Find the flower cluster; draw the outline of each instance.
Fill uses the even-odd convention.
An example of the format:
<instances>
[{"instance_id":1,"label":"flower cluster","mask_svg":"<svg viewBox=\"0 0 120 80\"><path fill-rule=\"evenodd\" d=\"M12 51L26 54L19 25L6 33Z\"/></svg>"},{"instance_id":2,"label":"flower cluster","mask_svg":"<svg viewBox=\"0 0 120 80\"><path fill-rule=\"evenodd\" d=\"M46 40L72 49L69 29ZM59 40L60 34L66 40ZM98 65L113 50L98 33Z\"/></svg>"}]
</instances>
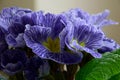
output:
<instances>
[{"instance_id":1,"label":"flower cluster","mask_svg":"<svg viewBox=\"0 0 120 80\"><path fill-rule=\"evenodd\" d=\"M118 24L118 23L111 20L108 20L107 17L109 15L109 11L107 10L101 13L96 14L92 14L92 15L78 8L69 10L69 11L59 14L45 13L42 11L35 12L29 9L25 9L17 7L9 7L11 8L6 8L1 11L0 14L0 69L6 73L10 75L13 75L19 72L23 71L24 75L25 76L27 80L36 80L37 75L38 76L43 76L37 73L43 70L39 67L46 66L47 66L43 73L48 73L50 66L48 61L52 61L59 64L64 64L68 65L73 64L77 64L81 63L82 60L85 55L88 54L94 58L100 58L102 57L102 53L109 52L117 49L120 48L120 47L114 40L107 38L102 30L102 27L114 24ZM48 71L45 70L47 69Z\"/></svg>"}]
</instances>

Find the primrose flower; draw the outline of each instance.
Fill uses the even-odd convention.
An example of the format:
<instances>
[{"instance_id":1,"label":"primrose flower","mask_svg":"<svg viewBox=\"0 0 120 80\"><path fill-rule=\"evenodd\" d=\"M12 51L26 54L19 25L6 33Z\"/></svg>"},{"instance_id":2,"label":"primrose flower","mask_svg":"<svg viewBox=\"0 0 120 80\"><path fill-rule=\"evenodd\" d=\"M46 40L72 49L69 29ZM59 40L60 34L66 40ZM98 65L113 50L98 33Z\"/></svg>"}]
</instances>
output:
<instances>
[{"instance_id":1,"label":"primrose flower","mask_svg":"<svg viewBox=\"0 0 120 80\"><path fill-rule=\"evenodd\" d=\"M40 57L44 59L49 59L59 63L66 64L70 64L77 63L81 61L82 56L75 53L71 54L73 53L67 52L62 52L60 49L60 44L59 37L58 37L60 32L61 32L64 27L64 25L62 24L60 19L59 16L54 15L49 13L48 13L44 15L42 19L43 21L40 25L33 25L35 26L26 25L26 27L24 35L24 39L26 43L27 46L32 49L32 51ZM39 16L40 20L41 20L41 19Z\"/></svg>"},{"instance_id":2,"label":"primrose flower","mask_svg":"<svg viewBox=\"0 0 120 80\"><path fill-rule=\"evenodd\" d=\"M44 59L49 59L57 62L60 63L65 64L63 63L69 64L73 63L77 63L81 60L81 56L73 53L73 54L67 52L61 53L60 48L59 41L58 37L57 39L53 39L49 37L51 30L52 29L40 26L27 26L24 37L25 41L27 45L27 46L31 48L35 54L36 54L40 57Z\"/></svg>"},{"instance_id":3,"label":"primrose flower","mask_svg":"<svg viewBox=\"0 0 120 80\"><path fill-rule=\"evenodd\" d=\"M1 58L1 66L3 67L3 71L10 75L13 75L18 72L22 70L25 65L25 64L27 60L27 56L26 58L25 52L18 49L13 49L15 50L8 50L4 51L3 55L2 53L0 60Z\"/></svg>"},{"instance_id":4,"label":"primrose flower","mask_svg":"<svg viewBox=\"0 0 120 80\"><path fill-rule=\"evenodd\" d=\"M103 40L103 36L104 36L99 30L91 26L85 25L84 26L81 22L77 21L79 22L76 24L71 23L73 22L68 22L65 29L67 32L68 33L63 32L62 31L60 35L65 35L67 36L60 36L61 38L61 39L65 40L65 45L67 45L67 47L71 50L75 52L79 52L84 51L91 54L92 56L96 58L100 58L101 57L101 53L100 55L96 50L100 48Z\"/></svg>"},{"instance_id":5,"label":"primrose flower","mask_svg":"<svg viewBox=\"0 0 120 80\"><path fill-rule=\"evenodd\" d=\"M26 14L31 12L31 10L30 9L26 9L15 7L9 7L11 8L6 8L1 11L0 14L0 23L1 27L2 27L6 30L8 34L6 36L6 40L8 45L14 47L21 47L25 45L25 43L23 39L23 33L25 28L25 24L24 26L21 19L22 16Z\"/></svg>"},{"instance_id":6,"label":"primrose flower","mask_svg":"<svg viewBox=\"0 0 120 80\"><path fill-rule=\"evenodd\" d=\"M113 24L118 24L118 23L111 20L108 20L107 17L109 14L109 10L105 10L104 12L96 14L92 14L92 15L80 9L79 9L75 8L77 9L72 9L66 12L62 13L62 20L64 24L65 26L66 24L66 28L60 33L60 37L62 46L62 50L64 50L64 46L67 45L68 48L75 52L79 52L84 51L91 54L92 56L97 58L101 57L101 54L96 51L99 49L103 49L103 46L105 49L105 44L107 41L105 43L104 39L105 41L105 35L101 28L104 26L110 25ZM64 42L61 41L66 41ZM113 43L112 44L113 46Z\"/></svg>"}]
</instances>

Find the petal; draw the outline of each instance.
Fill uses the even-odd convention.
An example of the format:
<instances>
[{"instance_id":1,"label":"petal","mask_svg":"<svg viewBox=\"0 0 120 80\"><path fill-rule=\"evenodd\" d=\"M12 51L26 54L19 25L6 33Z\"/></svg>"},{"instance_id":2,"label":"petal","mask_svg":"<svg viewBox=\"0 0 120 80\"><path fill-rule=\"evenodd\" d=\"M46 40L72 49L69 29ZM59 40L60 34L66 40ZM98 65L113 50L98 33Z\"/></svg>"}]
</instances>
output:
<instances>
[{"instance_id":1,"label":"petal","mask_svg":"<svg viewBox=\"0 0 120 80\"><path fill-rule=\"evenodd\" d=\"M15 46L17 43L14 37L10 34L8 36L7 34L6 41L9 46Z\"/></svg>"},{"instance_id":2,"label":"petal","mask_svg":"<svg viewBox=\"0 0 120 80\"><path fill-rule=\"evenodd\" d=\"M44 18L45 16L44 20L43 24L44 23L43 25L46 27L53 27L55 24L56 19L56 15L50 13L46 13L48 14L45 14Z\"/></svg>"},{"instance_id":3,"label":"petal","mask_svg":"<svg viewBox=\"0 0 120 80\"><path fill-rule=\"evenodd\" d=\"M15 23L8 28L9 34L11 34L16 37L21 33L24 33L25 27L23 24L19 23Z\"/></svg>"},{"instance_id":4,"label":"petal","mask_svg":"<svg viewBox=\"0 0 120 80\"><path fill-rule=\"evenodd\" d=\"M33 21L35 25L43 25L44 23L45 17L43 13L43 11L37 11L39 12L34 12L31 14L31 18Z\"/></svg>"},{"instance_id":5,"label":"petal","mask_svg":"<svg viewBox=\"0 0 120 80\"><path fill-rule=\"evenodd\" d=\"M119 24L117 22L110 20L107 19L107 18L110 13L110 11L109 10L105 10L104 12L92 15L91 14L91 18L89 22L90 24L97 25L97 27L101 28L101 27L115 24Z\"/></svg>"},{"instance_id":6,"label":"petal","mask_svg":"<svg viewBox=\"0 0 120 80\"><path fill-rule=\"evenodd\" d=\"M34 25L34 19L31 18L32 13L29 13L21 17L21 20L24 25L28 24L33 25Z\"/></svg>"},{"instance_id":7,"label":"petal","mask_svg":"<svg viewBox=\"0 0 120 80\"><path fill-rule=\"evenodd\" d=\"M35 42L39 42L37 43L41 42L40 43L46 40L49 35L50 35L51 30L52 29L41 26L36 25L34 26L26 25L25 33L24 34L25 36L24 37L26 42L28 43L29 41L32 42L30 41Z\"/></svg>"},{"instance_id":8,"label":"petal","mask_svg":"<svg viewBox=\"0 0 120 80\"><path fill-rule=\"evenodd\" d=\"M20 34L16 37L15 37L12 35L11 34L7 35L6 40L7 44L12 47L24 47L25 46L25 42L23 38L23 33Z\"/></svg>"},{"instance_id":9,"label":"petal","mask_svg":"<svg viewBox=\"0 0 120 80\"><path fill-rule=\"evenodd\" d=\"M74 32L73 24L71 22L67 22L67 26L63 29L59 35L60 41L61 52L62 50L63 52L65 45L65 38L69 39L67 40L70 41L73 39L73 30ZM68 37L66 37L66 36L67 36Z\"/></svg>"},{"instance_id":10,"label":"petal","mask_svg":"<svg viewBox=\"0 0 120 80\"><path fill-rule=\"evenodd\" d=\"M8 63L5 68L6 69L10 71L11 72L16 72L22 70L23 66L24 65L20 62L19 62L15 64L11 63Z\"/></svg>"},{"instance_id":11,"label":"petal","mask_svg":"<svg viewBox=\"0 0 120 80\"><path fill-rule=\"evenodd\" d=\"M24 12L24 13L28 13L32 11L30 9L20 8L19 7L8 7L8 8L4 8L4 9L3 8L1 12L0 15L3 18L3 17L11 17L14 16L16 13L18 14L21 15L21 14L19 13ZM22 15L23 15L23 14Z\"/></svg>"},{"instance_id":12,"label":"petal","mask_svg":"<svg viewBox=\"0 0 120 80\"><path fill-rule=\"evenodd\" d=\"M51 37L54 38L58 37L61 31L64 29L65 25L62 23L61 18L60 16L57 16L56 20L52 29Z\"/></svg>"},{"instance_id":13,"label":"petal","mask_svg":"<svg viewBox=\"0 0 120 80\"><path fill-rule=\"evenodd\" d=\"M93 34L92 31L90 36L89 34L87 41L86 42L86 46L87 48L95 50L96 49L100 48L102 46L103 40L104 35L100 32L98 31L99 32L94 32Z\"/></svg>"},{"instance_id":14,"label":"petal","mask_svg":"<svg viewBox=\"0 0 120 80\"><path fill-rule=\"evenodd\" d=\"M89 48L80 46L75 40L70 44L69 48L70 47L73 48L74 52L76 49L77 52L82 51L84 51L91 54L93 57L97 58L101 58L103 56L101 54L90 49ZM75 48L75 49L74 50L74 48Z\"/></svg>"},{"instance_id":15,"label":"petal","mask_svg":"<svg viewBox=\"0 0 120 80\"><path fill-rule=\"evenodd\" d=\"M98 26L98 27L102 28L100 27L112 25L117 24L115 25L119 24L119 23L112 20L103 20Z\"/></svg>"},{"instance_id":16,"label":"petal","mask_svg":"<svg viewBox=\"0 0 120 80\"><path fill-rule=\"evenodd\" d=\"M8 7L10 8L5 8L1 11L0 16L0 24L4 29L8 30L9 25L10 26L15 22L20 22L21 24L21 17L27 13L30 13L32 11L30 9L26 9L15 7Z\"/></svg>"},{"instance_id":17,"label":"petal","mask_svg":"<svg viewBox=\"0 0 120 80\"><path fill-rule=\"evenodd\" d=\"M80 18L80 19L84 19L86 22L88 20L90 15L88 15L90 14L78 8L74 8L76 9L72 9L67 12L63 13L66 14L67 17L70 17L68 18L72 20L73 17Z\"/></svg>"},{"instance_id":18,"label":"petal","mask_svg":"<svg viewBox=\"0 0 120 80\"><path fill-rule=\"evenodd\" d=\"M114 50L108 47L104 46L99 49L98 50L99 53L104 53L113 51Z\"/></svg>"},{"instance_id":19,"label":"petal","mask_svg":"<svg viewBox=\"0 0 120 80\"><path fill-rule=\"evenodd\" d=\"M120 45L115 41L109 38L105 37L103 40L103 45L101 46L106 47L112 49L112 51L120 48Z\"/></svg>"},{"instance_id":20,"label":"petal","mask_svg":"<svg viewBox=\"0 0 120 80\"><path fill-rule=\"evenodd\" d=\"M76 9L75 9L77 13L77 17L80 17L78 18L83 19L87 22L88 22L90 15L90 14L78 8Z\"/></svg>"},{"instance_id":21,"label":"petal","mask_svg":"<svg viewBox=\"0 0 120 80\"><path fill-rule=\"evenodd\" d=\"M34 44L32 48L33 52L37 54L38 56L44 59L49 59L62 64L75 64L80 62L82 58L81 55L68 53L63 52L65 53L55 53L49 52L46 48L41 45L37 44Z\"/></svg>"},{"instance_id":22,"label":"petal","mask_svg":"<svg viewBox=\"0 0 120 80\"><path fill-rule=\"evenodd\" d=\"M99 25L102 21L106 19L110 13L110 11L109 10L105 10L104 12L92 15L91 14L91 18L90 22L93 24Z\"/></svg>"},{"instance_id":23,"label":"petal","mask_svg":"<svg viewBox=\"0 0 120 80\"><path fill-rule=\"evenodd\" d=\"M6 18L4 19L0 18L0 26L4 28L6 30L8 30L8 27L13 24L14 20L10 19L11 18Z\"/></svg>"},{"instance_id":24,"label":"petal","mask_svg":"<svg viewBox=\"0 0 120 80\"><path fill-rule=\"evenodd\" d=\"M60 44L61 51L64 51L65 45L65 38L67 34L67 31L65 27L62 32L59 34Z\"/></svg>"}]
</instances>

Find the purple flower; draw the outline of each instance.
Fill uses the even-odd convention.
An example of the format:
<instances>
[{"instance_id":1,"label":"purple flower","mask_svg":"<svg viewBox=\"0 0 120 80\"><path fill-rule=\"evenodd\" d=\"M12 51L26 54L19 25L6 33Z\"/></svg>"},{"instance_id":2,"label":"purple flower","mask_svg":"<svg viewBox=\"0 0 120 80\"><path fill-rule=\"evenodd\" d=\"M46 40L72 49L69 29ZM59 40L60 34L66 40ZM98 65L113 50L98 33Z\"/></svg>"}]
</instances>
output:
<instances>
[{"instance_id":1,"label":"purple flower","mask_svg":"<svg viewBox=\"0 0 120 80\"><path fill-rule=\"evenodd\" d=\"M6 8L1 11L0 16L0 23L1 27L3 27L7 32L8 30L8 34L6 36L6 40L8 45L14 47L22 47L26 44L25 43L23 39L23 34L25 27L25 26L22 22L22 21L21 17L28 13L29 13L33 12L29 9L25 9L16 7L9 7L11 8Z\"/></svg>"},{"instance_id":2,"label":"purple flower","mask_svg":"<svg viewBox=\"0 0 120 80\"><path fill-rule=\"evenodd\" d=\"M33 26L27 25L26 28L24 36L25 41L27 46L32 49L32 51L40 57L40 58L53 60L53 61L64 64L70 64L77 63L81 61L81 55L76 54L74 53L72 54L68 52L64 52L64 53L60 51L59 38L57 37L53 39L51 35L55 33L53 32L54 28L58 27L59 26L53 27L54 26L48 26L50 25L53 25L57 23L52 23L52 20L49 24L49 25L46 23L47 26L44 25L42 26L37 25ZM50 22L51 18L52 17L46 17L49 18L45 20L49 20ZM58 22L57 24L59 24ZM57 34L59 34L58 32Z\"/></svg>"},{"instance_id":3,"label":"purple flower","mask_svg":"<svg viewBox=\"0 0 120 80\"><path fill-rule=\"evenodd\" d=\"M1 56L1 66L3 67L3 71L10 75L13 75L18 72L22 70L25 65L27 58L24 51L22 51L18 49L13 49L15 50L8 50L4 51L4 52Z\"/></svg>"},{"instance_id":4,"label":"purple flower","mask_svg":"<svg viewBox=\"0 0 120 80\"><path fill-rule=\"evenodd\" d=\"M108 20L107 17L109 14L109 10L105 10L104 12L96 14L92 14L92 15L82 10L77 8L78 9L72 9L68 11L61 14L62 16L62 20L64 24L65 26L66 24L66 28L60 33L61 45L61 49L64 50L64 46L67 45L68 48L75 52L79 52L84 51L91 54L93 56L98 58L101 57L100 53L97 52L97 49L102 49L104 47L105 49L105 46L103 46L104 40L103 40L105 35L101 28L101 27L113 24L118 24L118 23L111 20ZM63 42L64 41L66 42Z\"/></svg>"},{"instance_id":5,"label":"purple flower","mask_svg":"<svg viewBox=\"0 0 120 80\"><path fill-rule=\"evenodd\" d=\"M81 51L84 51L91 54L92 56L96 58L100 58L101 56L101 54L96 51L96 50L100 48L103 40L103 35L104 37L103 33L100 33L102 32L98 30L98 29L91 26L82 24L81 22L77 21L78 23L75 24L70 21L68 22L67 23L65 30L62 31L60 35L61 43L64 49L65 44L70 50L71 50L78 53L81 53ZM61 42L64 41L66 42Z\"/></svg>"}]
</instances>

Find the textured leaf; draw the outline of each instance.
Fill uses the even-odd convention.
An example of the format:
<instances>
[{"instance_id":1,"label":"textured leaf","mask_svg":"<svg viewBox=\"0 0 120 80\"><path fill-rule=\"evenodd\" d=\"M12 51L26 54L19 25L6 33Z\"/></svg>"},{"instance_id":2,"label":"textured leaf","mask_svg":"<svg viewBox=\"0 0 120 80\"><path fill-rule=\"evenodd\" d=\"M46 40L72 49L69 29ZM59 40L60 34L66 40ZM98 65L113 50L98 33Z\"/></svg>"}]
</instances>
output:
<instances>
[{"instance_id":1,"label":"textured leaf","mask_svg":"<svg viewBox=\"0 0 120 80\"><path fill-rule=\"evenodd\" d=\"M84 67L80 69L76 75L76 79L74 80L108 80L113 76L119 73L120 73L120 49L111 53L107 53L103 54L103 57L99 59L94 59L87 63Z\"/></svg>"},{"instance_id":2,"label":"textured leaf","mask_svg":"<svg viewBox=\"0 0 120 80\"><path fill-rule=\"evenodd\" d=\"M120 80L120 72L119 74L113 76L108 80Z\"/></svg>"}]
</instances>

